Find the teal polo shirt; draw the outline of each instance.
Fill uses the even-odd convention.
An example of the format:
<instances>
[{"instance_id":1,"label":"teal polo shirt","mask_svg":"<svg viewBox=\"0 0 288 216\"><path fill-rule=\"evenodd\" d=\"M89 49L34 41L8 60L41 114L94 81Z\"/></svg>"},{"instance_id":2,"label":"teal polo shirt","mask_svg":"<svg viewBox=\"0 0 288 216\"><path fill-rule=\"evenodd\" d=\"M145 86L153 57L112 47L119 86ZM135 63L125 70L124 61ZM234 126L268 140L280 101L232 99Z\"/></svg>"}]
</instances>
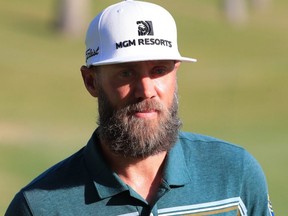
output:
<instances>
[{"instance_id":1,"label":"teal polo shirt","mask_svg":"<svg viewBox=\"0 0 288 216\"><path fill-rule=\"evenodd\" d=\"M257 161L246 151L242 148L217 139L196 134L180 132L177 142L169 152L165 162L164 171L162 182L157 192L155 202L150 204L120 179L118 175L111 170L102 155L98 138L95 132L85 147L70 157L57 164L42 174L19 192L12 201L5 215L10 216L24 216L32 215L37 216L76 215L80 216L91 215L124 215L128 216L145 215L219 215L227 216L238 215L252 215L271 216L273 213L269 207L268 194L265 177Z\"/></svg>"}]
</instances>

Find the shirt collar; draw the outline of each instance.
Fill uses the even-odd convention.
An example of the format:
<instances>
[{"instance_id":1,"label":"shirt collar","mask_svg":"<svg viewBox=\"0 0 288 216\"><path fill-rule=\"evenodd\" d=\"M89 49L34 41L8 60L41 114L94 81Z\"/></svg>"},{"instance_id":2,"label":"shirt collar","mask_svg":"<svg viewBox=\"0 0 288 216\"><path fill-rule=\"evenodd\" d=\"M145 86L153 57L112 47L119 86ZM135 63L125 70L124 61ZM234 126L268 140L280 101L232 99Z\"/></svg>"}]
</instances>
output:
<instances>
[{"instance_id":1,"label":"shirt collar","mask_svg":"<svg viewBox=\"0 0 288 216\"><path fill-rule=\"evenodd\" d=\"M164 181L166 181L170 187L177 186L182 186L190 182L191 182L191 178L189 174L190 173L187 167L183 149L181 143L180 139L178 139L178 140L171 150L169 152L166 159L166 164L164 168L164 173L163 177Z\"/></svg>"},{"instance_id":2,"label":"shirt collar","mask_svg":"<svg viewBox=\"0 0 288 216\"><path fill-rule=\"evenodd\" d=\"M86 161L86 165L93 180L98 193L100 199L105 199L103 198L111 197L124 191L127 191L128 189L127 185L119 178L117 174L112 171L106 162L105 159L101 153L100 142L97 135L97 129L93 134L87 145L85 149L84 155Z\"/></svg>"},{"instance_id":3,"label":"shirt collar","mask_svg":"<svg viewBox=\"0 0 288 216\"><path fill-rule=\"evenodd\" d=\"M128 186L120 179L118 175L111 170L105 159L101 153L100 142L97 135L97 129L93 134L86 147L84 153L85 157L86 165L92 178L100 199L102 199L116 195L125 191L130 191ZM186 163L182 146L179 138L174 146L169 152L166 159L164 170L163 178L166 183L171 187L183 186L191 181Z\"/></svg>"}]
</instances>

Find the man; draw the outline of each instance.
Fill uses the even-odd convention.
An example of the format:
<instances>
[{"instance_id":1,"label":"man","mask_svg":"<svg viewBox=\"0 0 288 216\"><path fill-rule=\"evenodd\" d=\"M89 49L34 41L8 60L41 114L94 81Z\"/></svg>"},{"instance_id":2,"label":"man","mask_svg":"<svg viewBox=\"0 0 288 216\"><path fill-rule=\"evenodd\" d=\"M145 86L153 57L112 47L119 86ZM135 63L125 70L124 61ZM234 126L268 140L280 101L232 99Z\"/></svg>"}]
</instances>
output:
<instances>
[{"instance_id":1,"label":"man","mask_svg":"<svg viewBox=\"0 0 288 216\"><path fill-rule=\"evenodd\" d=\"M86 36L86 66L81 67L84 84L91 95L98 98L99 126L85 147L67 159L54 166L34 180L17 194L7 210L6 216L15 215L217 215L272 215L269 205L267 188L264 175L260 167L253 157L242 148L214 138L179 131L181 123L178 117L177 84L176 77L178 69L182 61L195 62L195 59L183 57L178 53L176 25L173 18L165 9L154 4L137 1L127 0L111 6L102 11L91 23Z\"/></svg>"}]
</instances>

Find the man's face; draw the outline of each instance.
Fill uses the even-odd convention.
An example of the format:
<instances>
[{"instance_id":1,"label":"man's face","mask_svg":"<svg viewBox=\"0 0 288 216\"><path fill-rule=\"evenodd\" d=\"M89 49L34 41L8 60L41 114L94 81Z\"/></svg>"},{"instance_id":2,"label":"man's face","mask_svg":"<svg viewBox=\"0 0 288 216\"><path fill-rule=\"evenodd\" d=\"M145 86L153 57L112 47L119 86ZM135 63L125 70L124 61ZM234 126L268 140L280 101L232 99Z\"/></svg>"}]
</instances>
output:
<instances>
[{"instance_id":1,"label":"man's face","mask_svg":"<svg viewBox=\"0 0 288 216\"><path fill-rule=\"evenodd\" d=\"M177 113L178 108L177 103L177 88L176 73L180 63L173 61L152 61L118 64L99 67L96 73L96 80L98 88L99 128L101 138L109 143L109 147L114 153L128 157L145 157L169 150L176 140L178 130L181 124L178 118Z\"/></svg>"},{"instance_id":2,"label":"man's face","mask_svg":"<svg viewBox=\"0 0 288 216\"><path fill-rule=\"evenodd\" d=\"M99 71L98 82L107 96L112 105L116 108L120 108L128 104L142 101L143 100L158 100L167 107L171 106L173 99L177 84L176 75L177 70L181 62L166 60L164 61L149 61L130 63L119 64L111 65L99 66ZM143 118L147 119L152 118L157 118L156 113L151 112L149 113L134 113L139 118Z\"/></svg>"}]
</instances>

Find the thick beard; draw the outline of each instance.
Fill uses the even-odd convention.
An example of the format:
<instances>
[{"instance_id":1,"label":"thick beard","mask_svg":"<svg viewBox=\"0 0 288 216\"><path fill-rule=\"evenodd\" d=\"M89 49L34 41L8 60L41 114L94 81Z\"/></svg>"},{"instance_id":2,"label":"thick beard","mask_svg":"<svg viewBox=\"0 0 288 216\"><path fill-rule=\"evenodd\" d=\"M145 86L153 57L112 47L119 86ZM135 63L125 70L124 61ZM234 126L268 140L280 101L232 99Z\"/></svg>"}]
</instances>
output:
<instances>
[{"instance_id":1,"label":"thick beard","mask_svg":"<svg viewBox=\"0 0 288 216\"><path fill-rule=\"evenodd\" d=\"M113 153L124 157L137 158L145 158L157 154L161 152L168 151L173 147L176 142L178 134L178 131L182 124L178 116L178 104L176 92L175 92L173 102L169 110L159 102L153 99L130 104L127 105L119 109L115 109L104 92L101 89L98 98L99 117L98 122L99 126L98 130L100 138L105 141L110 149ZM159 120L144 120L133 116L133 113L143 110L157 110L158 112Z\"/></svg>"}]
</instances>

